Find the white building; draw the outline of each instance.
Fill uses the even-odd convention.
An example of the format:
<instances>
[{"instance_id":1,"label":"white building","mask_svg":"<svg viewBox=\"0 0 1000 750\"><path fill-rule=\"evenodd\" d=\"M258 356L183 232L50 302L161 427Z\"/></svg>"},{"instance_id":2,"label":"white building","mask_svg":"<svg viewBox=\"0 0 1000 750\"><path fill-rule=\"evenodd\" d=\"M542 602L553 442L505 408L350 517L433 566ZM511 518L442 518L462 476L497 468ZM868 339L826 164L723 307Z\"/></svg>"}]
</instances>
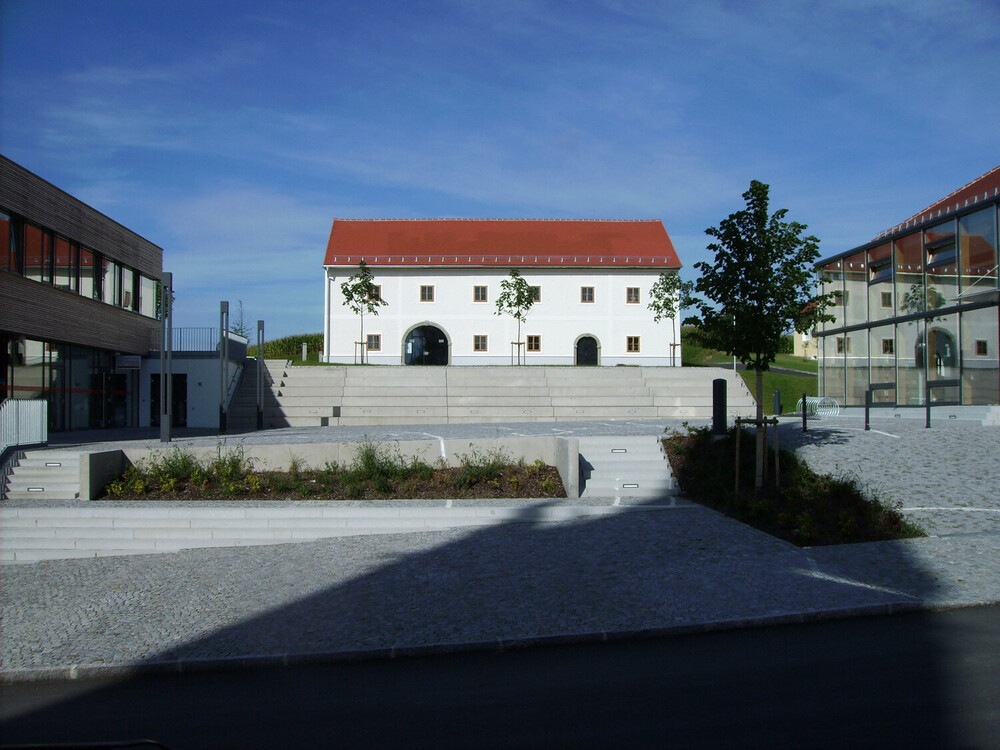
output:
<instances>
[{"instance_id":1,"label":"white building","mask_svg":"<svg viewBox=\"0 0 1000 750\"><path fill-rule=\"evenodd\" d=\"M369 364L499 365L512 363L519 348L527 364L546 365L582 364L666 366L681 363L679 321L665 319L656 324L648 307L650 290L662 272L676 273L682 264L661 221L497 220L337 220L333 223L324 263L325 285L324 362L358 362L365 348ZM363 339L360 318L346 306L340 285L358 271L361 260L367 264L384 302L377 315L365 315ZM536 299L518 333L517 321L509 315L497 315L496 301L512 268L536 289Z\"/></svg>"}]
</instances>

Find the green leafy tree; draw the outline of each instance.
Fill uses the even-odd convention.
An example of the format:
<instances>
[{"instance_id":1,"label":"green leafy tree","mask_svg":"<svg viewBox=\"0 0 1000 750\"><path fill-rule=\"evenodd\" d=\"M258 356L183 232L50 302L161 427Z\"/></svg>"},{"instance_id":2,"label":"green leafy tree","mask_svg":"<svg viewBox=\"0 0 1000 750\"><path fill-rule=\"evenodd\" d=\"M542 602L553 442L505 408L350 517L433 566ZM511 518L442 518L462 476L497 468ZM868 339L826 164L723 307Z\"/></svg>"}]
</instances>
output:
<instances>
[{"instance_id":1,"label":"green leafy tree","mask_svg":"<svg viewBox=\"0 0 1000 750\"><path fill-rule=\"evenodd\" d=\"M650 301L646 307L654 313L654 324L665 318L674 322L681 308L689 306L692 300L693 282L682 282L678 272L662 272L657 280L650 289ZM672 363L674 358L674 346L671 350L671 357ZM679 337L674 343L679 344Z\"/></svg>"},{"instance_id":2,"label":"green leafy tree","mask_svg":"<svg viewBox=\"0 0 1000 750\"><path fill-rule=\"evenodd\" d=\"M706 229L706 234L716 239L707 248L715 253L714 263L700 262L694 265L701 273L694 290L705 297L693 301L700 318L698 324L713 347L727 352L756 373L757 431L756 488L763 486L765 432L763 425L763 374L774 360L788 329L804 332L812 329L820 321L833 319L824 311L831 302L830 295L815 295L814 263L819 257L818 238L803 235L807 225L785 221L785 208L769 215L769 186L754 179L743 196L747 208L730 215L717 226Z\"/></svg>"},{"instance_id":3,"label":"green leafy tree","mask_svg":"<svg viewBox=\"0 0 1000 750\"><path fill-rule=\"evenodd\" d=\"M235 317L230 326L231 332L248 339L250 332L245 320L245 310L243 301L239 300L237 304Z\"/></svg>"},{"instance_id":4,"label":"green leafy tree","mask_svg":"<svg viewBox=\"0 0 1000 750\"><path fill-rule=\"evenodd\" d=\"M378 308L387 304L380 294L380 290L373 282L373 276L363 259L359 264L359 270L341 284L341 289L344 299L345 305L360 317L360 334L359 341L364 342L364 318L365 314L378 315ZM362 364L366 358L366 349L362 349L363 353Z\"/></svg>"},{"instance_id":5,"label":"green leafy tree","mask_svg":"<svg viewBox=\"0 0 1000 750\"><path fill-rule=\"evenodd\" d=\"M496 315L509 314L517 320L517 343L521 343L521 324L526 321L527 315L535 300L535 296L532 288L516 269L511 269L509 277L501 282L501 292L496 302ZM518 365L522 359L521 347L518 345Z\"/></svg>"}]
</instances>

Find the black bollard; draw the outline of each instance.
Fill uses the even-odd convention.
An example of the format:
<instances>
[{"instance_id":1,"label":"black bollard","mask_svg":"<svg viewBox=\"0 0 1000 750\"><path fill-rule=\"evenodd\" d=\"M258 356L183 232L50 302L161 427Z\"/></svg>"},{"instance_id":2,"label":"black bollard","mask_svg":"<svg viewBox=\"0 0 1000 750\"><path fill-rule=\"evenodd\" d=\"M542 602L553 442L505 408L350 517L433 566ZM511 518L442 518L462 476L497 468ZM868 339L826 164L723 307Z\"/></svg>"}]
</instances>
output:
<instances>
[{"instance_id":1,"label":"black bollard","mask_svg":"<svg viewBox=\"0 0 1000 750\"><path fill-rule=\"evenodd\" d=\"M780 416L782 412L782 408L780 394L780 390L774 390L773 395L773 412L775 416Z\"/></svg>"},{"instance_id":2,"label":"black bollard","mask_svg":"<svg viewBox=\"0 0 1000 750\"><path fill-rule=\"evenodd\" d=\"M725 435L727 431L727 384L725 379L715 379L713 382L713 435Z\"/></svg>"}]
</instances>

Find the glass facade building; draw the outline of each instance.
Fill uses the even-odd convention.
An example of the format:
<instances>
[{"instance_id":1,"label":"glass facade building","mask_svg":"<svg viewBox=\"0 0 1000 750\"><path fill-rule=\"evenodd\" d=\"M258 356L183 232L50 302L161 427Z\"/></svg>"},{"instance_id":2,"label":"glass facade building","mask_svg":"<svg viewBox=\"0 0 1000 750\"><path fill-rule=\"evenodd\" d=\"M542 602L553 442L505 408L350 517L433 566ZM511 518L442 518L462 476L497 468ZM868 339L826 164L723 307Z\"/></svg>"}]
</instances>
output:
<instances>
[{"instance_id":1,"label":"glass facade building","mask_svg":"<svg viewBox=\"0 0 1000 750\"><path fill-rule=\"evenodd\" d=\"M1000 166L960 190L865 245L818 263L822 292L834 295L835 304L828 310L835 318L819 329L820 393L848 406L863 406L869 389L874 406L983 405L1000 403L1000 316L998 278Z\"/></svg>"}]
</instances>

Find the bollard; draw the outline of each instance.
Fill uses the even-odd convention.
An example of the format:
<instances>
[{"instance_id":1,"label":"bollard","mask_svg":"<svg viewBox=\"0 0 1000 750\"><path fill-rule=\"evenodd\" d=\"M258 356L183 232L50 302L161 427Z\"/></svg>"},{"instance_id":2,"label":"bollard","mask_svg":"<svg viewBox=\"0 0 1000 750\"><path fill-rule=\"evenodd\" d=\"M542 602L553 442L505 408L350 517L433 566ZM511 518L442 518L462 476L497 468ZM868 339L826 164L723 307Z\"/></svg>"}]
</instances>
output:
<instances>
[{"instance_id":1,"label":"bollard","mask_svg":"<svg viewBox=\"0 0 1000 750\"><path fill-rule=\"evenodd\" d=\"M807 431L807 393L803 391L802 396L802 428L803 432Z\"/></svg>"},{"instance_id":2,"label":"bollard","mask_svg":"<svg viewBox=\"0 0 1000 750\"><path fill-rule=\"evenodd\" d=\"M782 408L780 394L780 390L774 390L773 395L773 412L775 416L779 416L782 412Z\"/></svg>"},{"instance_id":3,"label":"bollard","mask_svg":"<svg viewBox=\"0 0 1000 750\"><path fill-rule=\"evenodd\" d=\"M727 430L726 422L727 400L727 395L726 388L727 384L725 379L715 379L713 382L713 435L721 436L726 434Z\"/></svg>"},{"instance_id":4,"label":"bollard","mask_svg":"<svg viewBox=\"0 0 1000 750\"><path fill-rule=\"evenodd\" d=\"M301 358L304 363L307 358L307 343L303 342L301 345Z\"/></svg>"}]
</instances>

